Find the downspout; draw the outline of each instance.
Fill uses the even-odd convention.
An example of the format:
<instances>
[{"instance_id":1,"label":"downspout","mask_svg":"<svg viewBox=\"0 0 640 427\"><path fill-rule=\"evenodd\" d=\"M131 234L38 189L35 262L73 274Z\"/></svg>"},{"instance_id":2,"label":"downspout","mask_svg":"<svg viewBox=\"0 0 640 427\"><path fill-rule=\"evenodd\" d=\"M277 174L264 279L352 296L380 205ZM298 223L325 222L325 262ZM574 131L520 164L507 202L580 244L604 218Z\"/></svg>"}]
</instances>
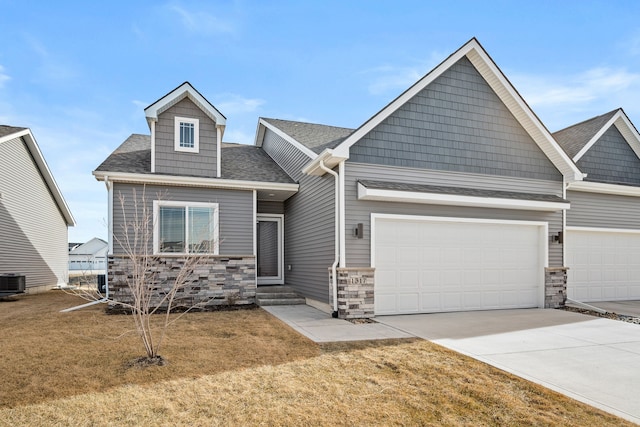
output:
<instances>
[{"instance_id":1,"label":"downspout","mask_svg":"<svg viewBox=\"0 0 640 427\"><path fill-rule=\"evenodd\" d=\"M337 267L340 261L340 192L340 178L338 173L325 166L324 161L321 159L319 165L320 169L334 176L335 186L334 194L335 192L335 222L334 220L335 228L335 235L334 239L335 245L335 254L334 261L331 267L332 275L333 305L333 311L332 316L337 319L338 313L338 303L337 298L338 294L337 289Z\"/></svg>"}]
</instances>

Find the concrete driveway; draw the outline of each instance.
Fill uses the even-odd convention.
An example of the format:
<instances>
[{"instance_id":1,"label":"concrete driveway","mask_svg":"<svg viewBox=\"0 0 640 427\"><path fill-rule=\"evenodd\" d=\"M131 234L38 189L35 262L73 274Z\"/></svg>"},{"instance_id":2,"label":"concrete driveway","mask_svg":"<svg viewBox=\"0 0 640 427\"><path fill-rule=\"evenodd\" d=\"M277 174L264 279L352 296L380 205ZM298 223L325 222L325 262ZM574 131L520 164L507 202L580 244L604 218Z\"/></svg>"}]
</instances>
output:
<instances>
[{"instance_id":1,"label":"concrete driveway","mask_svg":"<svg viewBox=\"0 0 640 427\"><path fill-rule=\"evenodd\" d=\"M377 316L376 321L444 346L551 389L636 423L640 423L640 325L633 324L558 310L527 309L395 316Z\"/></svg>"}]
</instances>

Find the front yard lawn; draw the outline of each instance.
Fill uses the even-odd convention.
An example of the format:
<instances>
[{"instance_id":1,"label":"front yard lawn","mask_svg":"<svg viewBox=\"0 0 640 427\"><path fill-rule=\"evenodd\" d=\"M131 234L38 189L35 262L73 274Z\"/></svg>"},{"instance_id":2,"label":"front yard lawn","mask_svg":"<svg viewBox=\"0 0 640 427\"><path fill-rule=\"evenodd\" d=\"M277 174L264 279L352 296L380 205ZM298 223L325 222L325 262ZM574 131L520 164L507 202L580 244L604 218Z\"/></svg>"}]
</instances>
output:
<instances>
[{"instance_id":1,"label":"front yard lawn","mask_svg":"<svg viewBox=\"0 0 640 427\"><path fill-rule=\"evenodd\" d=\"M417 340L328 344L320 346L299 335L281 322L260 309L228 312L189 313L171 327L162 355L170 362L166 367L126 368L127 362L144 354L140 342L131 332L131 320L126 316L105 315L100 305L66 314L58 310L82 303L78 298L54 290L45 294L20 296L11 301L0 301L0 346L4 363L0 364L0 425L400 425L573 425L578 426L633 425L620 419L474 360L425 341Z\"/></svg>"}]
</instances>

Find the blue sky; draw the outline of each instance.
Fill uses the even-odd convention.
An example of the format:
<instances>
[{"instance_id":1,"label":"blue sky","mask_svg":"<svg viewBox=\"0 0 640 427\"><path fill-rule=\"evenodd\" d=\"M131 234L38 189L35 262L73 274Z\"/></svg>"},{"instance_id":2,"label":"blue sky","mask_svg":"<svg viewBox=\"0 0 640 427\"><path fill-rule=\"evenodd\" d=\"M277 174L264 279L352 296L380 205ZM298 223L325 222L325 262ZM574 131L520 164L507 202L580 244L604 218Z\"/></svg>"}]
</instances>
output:
<instances>
[{"instance_id":1,"label":"blue sky","mask_svg":"<svg viewBox=\"0 0 640 427\"><path fill-rule=\"evenodd\" d=\"M142 109L183 82L188 80L227 117L226 142L252 143L258 117L270 117L356 128L473 36L477 38L551 132L622 106L637 127L640 121L640 1L373 1L177 1L41 2L0 0L0 124L30 127L78 223L69 230L69 241L85 241L95 236L106 238L107 192L90 174L130 133L149 133Z\"/></svg>"}]
</instances>

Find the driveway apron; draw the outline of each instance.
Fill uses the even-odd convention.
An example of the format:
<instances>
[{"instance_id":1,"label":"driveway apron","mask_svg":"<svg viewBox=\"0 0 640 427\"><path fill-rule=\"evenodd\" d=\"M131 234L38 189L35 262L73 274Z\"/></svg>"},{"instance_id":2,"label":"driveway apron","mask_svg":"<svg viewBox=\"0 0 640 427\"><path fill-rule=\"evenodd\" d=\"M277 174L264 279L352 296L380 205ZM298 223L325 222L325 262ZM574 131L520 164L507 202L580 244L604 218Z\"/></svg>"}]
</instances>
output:
<instances>
[{"instance_id":1,"label":"driveway apron","mask_svg":"<svg viewBox=\"0 0 640 427\"><path fill-rule=\"evenodd\" d=\"M640 325L605 319L559 310L526 309L391 316L377 316L377 321L459 352L613 414L640 424Z\"/></svg>"}]
</instances>

